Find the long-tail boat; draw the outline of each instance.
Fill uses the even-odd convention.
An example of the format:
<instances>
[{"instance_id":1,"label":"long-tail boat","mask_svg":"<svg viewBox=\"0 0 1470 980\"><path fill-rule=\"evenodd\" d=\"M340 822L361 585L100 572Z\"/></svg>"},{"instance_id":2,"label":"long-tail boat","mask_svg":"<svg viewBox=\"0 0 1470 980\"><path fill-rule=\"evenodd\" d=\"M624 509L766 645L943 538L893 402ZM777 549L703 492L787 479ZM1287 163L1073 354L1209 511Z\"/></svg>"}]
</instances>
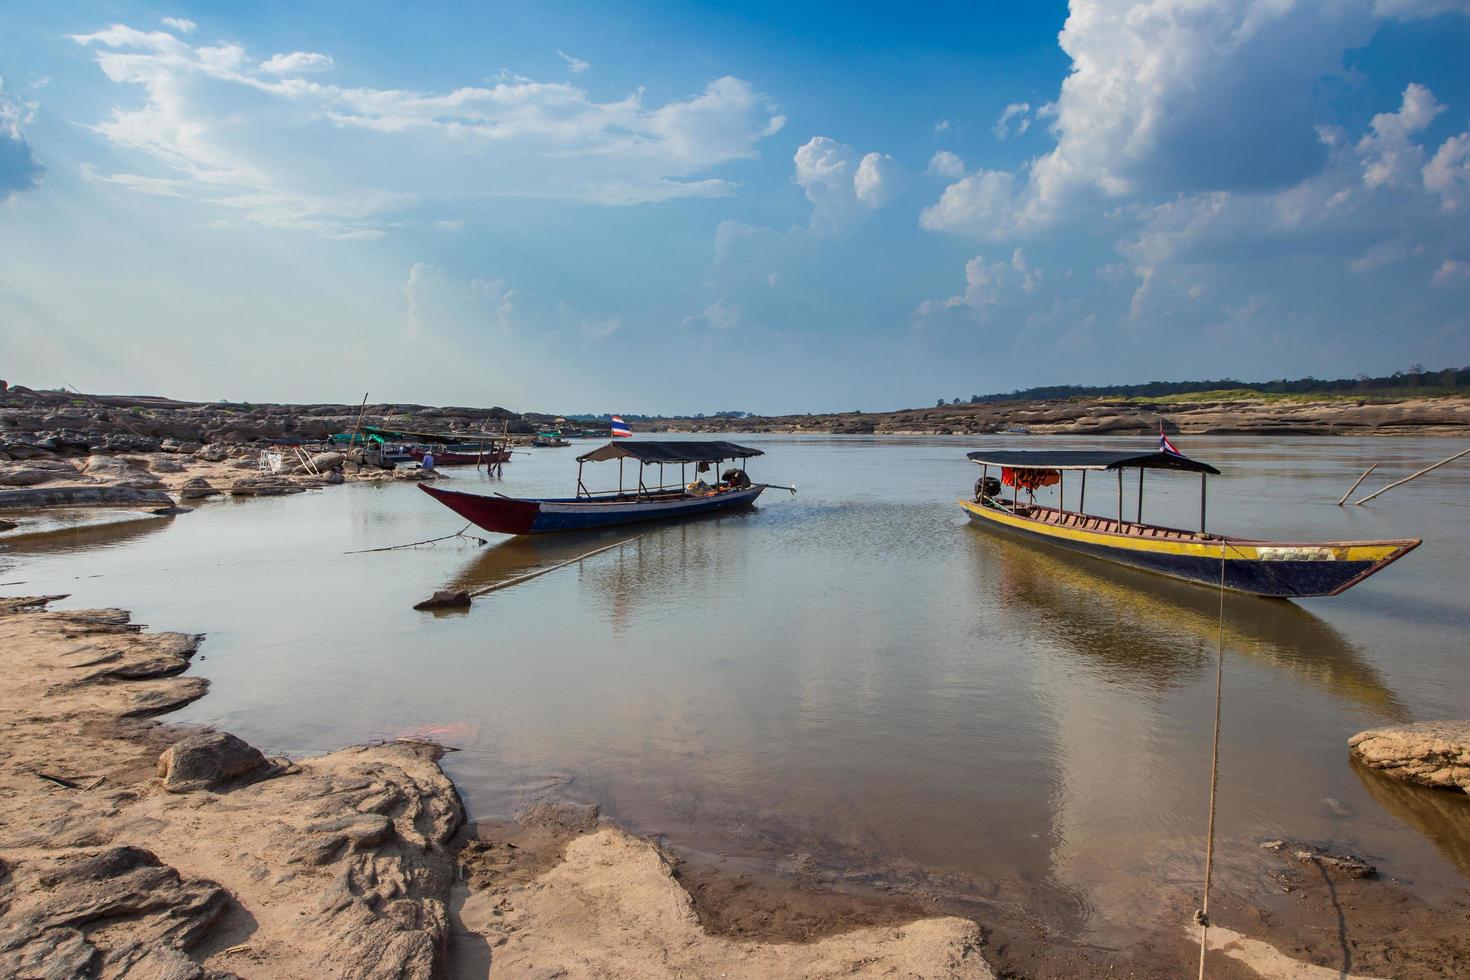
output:
<instances>
[{"instance_id":1,"label":"long-tail boat","mask_svg":"<svg viewBox=\"0 0 1470 980\"><path fill-rule=\"evenodd\" d=\"M1207 476L1220 473L1214 466L1181 455L1161 436L1159 452L1072 451L976 451L967 456L983 468L973 498L959 501L973 523L1097 558L1201 584L1254 595L1285 598L1336 595L1357 584L1420 545L1420 539L1310 542L1261 540L1213 534L1205 530ZM1142 523L1143 472L1152 468L1200 474L1200 526L1197 532ZM1085 513L1087 473L1116 471L1118 492L1117 519ZM1138 469L1138 504L1134 522L1123 519L1123 472ZM1077 510L1066 510L1066 473L1080 473ZM1035 503L1035 489L1054 485L1059 487L1058 507L1042 506Z\"/></svg>"},{"instance_id":2,"label":"long-tail boat","mask_svg":"<svg viewBox=\"0 0 1470 980\"><path fill-rule=\"evenodd\" d=\"M644 521L678 518L749 506L770 484L752 483L744 470L747 459L762 455L763 451L722 441L633 441L610 443L578 457L577 495L569 498L517 498L466 493L420 484L421 490L484 530L517 535L597 528ZM619 486L617 490L589 492L582 479L584 463L618 460ZM698 474L718 470L723 462L739 460L740 466L727 469L713 485L705 482ZM636 486L625 487L624 464L628 459L638 463ZM664 483L664 467L676 465L680 468L679 484ZM657 478L651 486L646 478L650 466L658 466ZM695 465L695 480L686 484L687 466Z\"/></svg>"}]
</instances>

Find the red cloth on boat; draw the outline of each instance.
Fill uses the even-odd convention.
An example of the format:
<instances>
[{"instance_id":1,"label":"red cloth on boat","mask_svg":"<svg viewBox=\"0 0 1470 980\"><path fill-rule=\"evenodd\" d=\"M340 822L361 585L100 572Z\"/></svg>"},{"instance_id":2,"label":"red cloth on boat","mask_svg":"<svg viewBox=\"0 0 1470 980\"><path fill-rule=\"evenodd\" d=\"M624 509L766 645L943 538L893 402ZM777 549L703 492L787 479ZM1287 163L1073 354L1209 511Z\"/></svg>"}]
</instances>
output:
<instances>
[{"instance_id":1,"label":"red cloth on boat","mask_svg":"<svg viewBox=\"0 0 1470 980\"><path fill-rule=\"evenodd\" d=\"M1060 480L1060 473L1055 470L1025 469L1018 470L1007 467L1002 467L1001 480L1005 486L1014 486L1027 491L1033 491L1041 487L1056 485Z\"/></svg>"}]
</instances>

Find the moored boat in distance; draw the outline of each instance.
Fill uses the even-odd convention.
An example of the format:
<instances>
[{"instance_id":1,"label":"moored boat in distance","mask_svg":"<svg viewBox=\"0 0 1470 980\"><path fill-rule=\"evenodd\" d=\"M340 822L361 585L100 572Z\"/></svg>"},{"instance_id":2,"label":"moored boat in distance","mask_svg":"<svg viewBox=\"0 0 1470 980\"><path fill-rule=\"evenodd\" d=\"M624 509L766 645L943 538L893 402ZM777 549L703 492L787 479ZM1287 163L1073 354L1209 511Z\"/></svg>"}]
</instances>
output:
<instances>
[{"instance_id":1,"label":"moored boat in distance","mask_svg":"<svg viewBox=\"0 0 1470 980\"><path fill-rule=\"evenodd\" d=\"M484 530L517 535L589 529L646 521L681 518L752 505L769 484L751 482L744 469L747 459L762 455L763 451L722 441L634 441L611 443L578 457L577 494L570 498L516 498L465 493L421 484L421 490ZM614 491L589 492L582 480L583 464L617 460L619 465L619 488ZM725 461L740 461L740 466L727 469L715 484L706 483L698 474L719 468ZM624 489L624 462L631 459L639 464L636 488ZM680 483L664 483L664 466L680 466ZM659 478L652 487L643 479L649 466L657 466ZM685 484L687 466L695 465L695 480Z\"/></svg>"},{"instance_id":2,"label":"moored boat in distance","mask_svg":"<svg viewBox=\"0 0 1470 980\"><path fill-rule=\"evenodd\" d=\"M1213 534L1205 531L1205 479L1218 469L1178 453L1161 437L1162 448L1155 452L1070 451L978 451L967 456L983 468L972 499L959 501L972 523L1089 556L1201 584L1254 595L1285 598L1338 595L1419 546L1421 539L1307 542L1262 540ZM1142 523L1143 471L1151 469L1200 473L1200 530L1192 531ZM1118 475L1117 519L1085 513L1087 473L1112 471ZM1139 489L1136 521L1124 520L1122 482L1125 469L1138 469ZM1067 510L1065 475L1080 472L1077 511ZM1059 485L1059 506L1051 507L1035 504L1036 488ZM1010 501L1004 500L1004 487L1012 488ZM1018 499L1022 491L1028 492L1028 502ZM998 478L989 474L993 466L1000 472Z\"/></svg>"}]
</instances>

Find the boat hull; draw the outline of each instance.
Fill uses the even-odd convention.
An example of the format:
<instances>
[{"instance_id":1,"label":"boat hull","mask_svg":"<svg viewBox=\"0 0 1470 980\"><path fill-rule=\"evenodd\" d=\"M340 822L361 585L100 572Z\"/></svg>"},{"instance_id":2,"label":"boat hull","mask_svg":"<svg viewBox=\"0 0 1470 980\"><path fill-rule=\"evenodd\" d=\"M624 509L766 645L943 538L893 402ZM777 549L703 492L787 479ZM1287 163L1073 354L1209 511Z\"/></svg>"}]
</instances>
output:
<instances>
[{"instance_id":1,"label":"boat hull","mask_svg":"<svg viewBox=\"0 0 1470 980\"><path fill-rule=\"evenodd\" d=\"M482 529L498 533L523 535L592 529L657 520L677 519L752 505L765 488L763 484L703 497L678 497L662 500L637 499L632 497L599 500L575 499L523 499L480 495L442 489L421 484L420 489Z\"/></svg>"},{"instance_id":2,"label":"boat hull","mask_svg":"<svg viewBox=\"0 0 1470 980\"><path fill-rule=\"evenodd\" d=\"M511 452L507 450L487 450L482 453L450 450L432 452L436 466L473 465L485 463L503 463L511 461ZM421 462L425 454L424 449L409 449L408 456Z\"/></svg>"},{"instance_id":3,"label":"boat hull","mask_svg":"<svg viewBox=\"0 0 1470 980\"><path fill-rule=\"evenodd\" d=\"M1261 596L1288 598L1337 595L1419 546L1419 540L1302 543L1259 541L1220 537L1175 536L1159 538L1054 524L966 500L959 501L974 524L1091 557L1213 587L1223 586L1237 592Z\"/></svg>"}]
</instances>

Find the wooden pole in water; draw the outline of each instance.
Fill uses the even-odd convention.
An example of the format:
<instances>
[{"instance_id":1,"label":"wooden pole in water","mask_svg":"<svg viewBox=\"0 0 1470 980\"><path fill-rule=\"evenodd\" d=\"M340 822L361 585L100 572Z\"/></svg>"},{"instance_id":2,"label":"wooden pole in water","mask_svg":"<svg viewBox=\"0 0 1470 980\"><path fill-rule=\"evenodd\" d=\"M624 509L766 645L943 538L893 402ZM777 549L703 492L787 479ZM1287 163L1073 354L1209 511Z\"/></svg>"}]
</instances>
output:
<instances>
[{"instance_id":1,"label":"wooden pole in water","mask_svg":"<svg viewBox=\"0 0 1470 980\"><path fill-rule=\"evenodd\" d=\"M1405 478L1390 484L1372 494L1355 501L1355 505L1361 505L1390 490L1470 453L1470 447L1443 460L1416 472Z\"/></svg>"},{"instance_id":2,"label":"wooden pole in water","mask_svg":"<svg viewBox=\"0 0 1470 980\"><path fill-rule=\"evenodd\" d=\"M359 415L355 424L352 435L350 436L348 450L350 451L354 446L356 437L360 432L363 418L365 414L365 406L369 393L365 392L360 409Z\"/></svg>"},{"instance_id":3,"label":"wooden pole in water","mask_svg":"<svg viewBox=\"0 0 1470 980\"><path fill-rule=\"evenodd\" d=\"M1351 494L1363 481L1367 476L1371 474L1378 464L1374 463L1360 476L1343 496L1337 501L1337 506L1342 506Z\"/></svg>"}]
</instances>

